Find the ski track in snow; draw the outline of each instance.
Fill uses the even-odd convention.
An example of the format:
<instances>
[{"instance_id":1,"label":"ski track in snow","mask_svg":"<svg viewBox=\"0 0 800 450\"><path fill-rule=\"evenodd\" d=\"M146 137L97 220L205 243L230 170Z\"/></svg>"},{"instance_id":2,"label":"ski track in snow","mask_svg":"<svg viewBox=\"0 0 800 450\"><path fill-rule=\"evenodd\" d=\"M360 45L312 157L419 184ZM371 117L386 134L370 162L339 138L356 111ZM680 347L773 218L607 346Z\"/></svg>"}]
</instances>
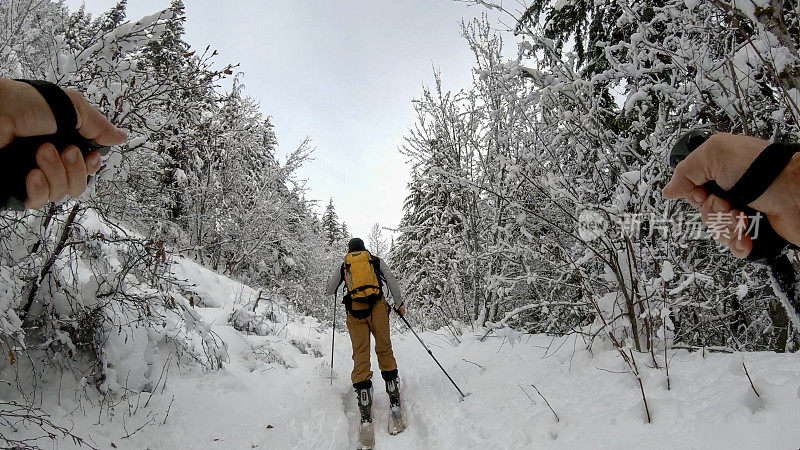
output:
<instances>
[{"instance_id":1,"label":"ski track in snow","mask_svg":"<svg viewBox=\"0 0 800 450\"><path fill-rule=\"evenodd\" d=\"M374 406L376 449L553 448L797 448L800 441L800 357L795 354L748 353L735 355L670 352L671 391L666 389L666 371L648 368L653 362L648 354L637 355L653 422L647 425L638 384L614 350L597 342L592 352L585 350L579 337L529 336L512 345L505 337L491 337L480 343L481 333L466 332L454 346L443 332L424 332L422 338L468 396L463 400L411 333L400 332L394 317L393 345L399 366L408 428L397 436L388 435L389 403L373 351ZM322 328L315 319L303 317L287 322L278 335L260 336L242 334L227 323L236 301L254 296L253 290L185 260L175 266L179 272L196 284L206 306L197 309L229 347L230 361L223 370L207 373L170 369L164 393L154 396L149 408L123 420L121 409L112 421L88 406L85 413L67 414L77 406L64 399L61 406L56 405L54 387L44 394L46 409L56 421L74 422L74 433L90 437L95 446L109 449L112 442L120 449L354 449L356 443L357 407L349 376L352 364L348 334L337 332L333 386L330 381L330 328ZM290 367L268 360L258 349L267 343ZM756 398L741 367L743 359L761 396ZM303 353L291 340L308 343L323 356ZM559 423L531 385L540 389L561 419ZM120 438L153 418L153 422L126 439ZM60 440L57 449L78 448L69 440ZM167 407L170 413L162 426Z\"/></svg>"}]
</instances>

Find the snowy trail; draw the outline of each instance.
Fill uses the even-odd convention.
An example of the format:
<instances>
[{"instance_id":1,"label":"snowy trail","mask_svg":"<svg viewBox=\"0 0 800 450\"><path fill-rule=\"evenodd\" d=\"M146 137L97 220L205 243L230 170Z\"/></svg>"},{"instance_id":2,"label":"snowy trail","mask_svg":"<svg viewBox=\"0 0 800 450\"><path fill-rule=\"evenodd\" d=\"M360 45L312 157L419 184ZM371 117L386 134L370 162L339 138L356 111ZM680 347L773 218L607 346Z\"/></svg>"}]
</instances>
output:
<instances>
[{"instance_id":1,"label":"snowy trail","mask_svg":"<svg viewBox=\"0 0 800 450\"><path fill-rule=\"evenodd\" d=\"M399 367L409 429L395 437L387 434L388 402L373 353L376 449L670 448L797 449L800 442L800 358L791 354L752 353L735 355L672 352L670 365L671 389L667 391L665 370L652 369L649 354L636 355L654 422L647 425L639 387L614 350L598 342L590 353L576 336L555 338L543 335L521 336L510 333L480 341L481 333L465 332L455 346L444 333L424 332L422 338L468 396L463 400L411 333L402 332L394 317L393 344ZM90 437L97 448L144 449L355 449L356 404L348 376L352 367L350 343L346 333L336 333L333 386L330 380L330 330L309 317L286 319L277 333L261 336L239 332L227 321L237 302L254 294L253 290L186 261L180 269L187 278L203 280L197 283L206 306L197 309L228 346L230 361L222 370L210 373L169 371L165 390L153 397L150 409L126 419L98 419L98 412L68 415L75 405L47 405L55 418L74 422L74 432ZM761 397L756 397L742 370L744 360ZM535 384L560 416L559 422L530 384ZM60 440L58 448L75 448L73 443ZM142 430L121 438L143 425Z\"/></svg>"}]
</instances>

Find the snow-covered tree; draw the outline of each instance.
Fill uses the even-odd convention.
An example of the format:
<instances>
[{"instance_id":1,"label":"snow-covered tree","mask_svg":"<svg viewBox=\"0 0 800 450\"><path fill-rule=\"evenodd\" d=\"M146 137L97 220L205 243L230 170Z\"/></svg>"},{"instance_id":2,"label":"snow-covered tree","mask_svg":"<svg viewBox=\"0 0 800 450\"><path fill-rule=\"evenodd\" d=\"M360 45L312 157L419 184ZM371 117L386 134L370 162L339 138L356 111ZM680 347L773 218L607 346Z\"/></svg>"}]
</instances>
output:
<instances>
[{"instance_id":1,"label":"snow-covered tree","mask_svg":"<svg viewBox=\"0 0 800 450\"><path fill-rule=\"evenodd\" d=\"M331 198L328 205L322 216L322 230L330 245L332 245L339 240L346 236L343 232L343 227L338 224L338 217L333 204L332 200Z\"/></svg>"},{"instance_id":2,"label":"snow-covered tree","mask_svg":"<svg viewBox=\"0 0 800 450\"><path fill-rule=\"evenodd\" d=\"M416 165L393 260L420 297L456 292L450 311L462 320L492 328L510 325L533 331L581 332L650 352L663 343L781 349L793 347L763 269L720 254L709 239L690 240L677 228L678 218L691 219L685 206L665 201L659 192L671 174L666 158L670 145L687 129L701 125L768 138L775 135L797 141L797 112L792 67L797 67L797 37L790 34L797 17L791 5L750 9L718 2L579 0L529 2L522 15L511 14L519 47L517 59L503 58L500 37L485 20L466 25L463 32L477 57L473 87L457 94L425 91L416 104L420 115L406 150ZM441 149L459 149L459 157L442 158ZM458 214L449 220L447 205ZM453 273L472 278L447 279Z\"/></svg>"},{"instance_id":3,"label":"snow-covered tree","mask_svg":"<svg viewBox=\"0 0 800 450\"><path fill-rule=\"evenodd\" d=\"M33 394L54 368L98 389L101 404L115 405L141 393L153 393L170 363L214 371L227 361L227 348L194 309L205 301L173 271L172 254L180 253L263 288L273 298L283 297L288 305L322 316L319 300L329 268L335 265L331 248L319 234L319 221L294 175L312 151L305 142L280 162L276 156L277 143L271 122L244 92L244 86L235 79L230 92L221 92L215 82L231 73L232 66L213 68L215 51L194 52L183 39L184 7L176 0L169 9L133 22L126 22L124 1L94 20L82 9L70 14L61 1L0 2L0 54L5 62L0 69L0 76L49 80L78 90L116 125L129 131L129 142L113 150L93 189L80 199L66 201L35 212L0 212L0 350L10 358L0 358L0 375L20 390L12 404L34 411L41 396ZM44 433L67 432L32 414L26 423L41 426ZM95 391L82 389L75 394L93 397ZM0 443L15 445L0 433Z\"/></svg>"},{"instance_id":4,"label":"snow-covered tree","mask_svg":"<svg viewBox=\"0 0 800 450\"><path fill-rule=\"evenodd\" d=\"M383 229L379 223L373 224L367 237L368 242L367 246L371 253L379 257L381 257L385 255L388 249L388 245L383 233Z\"/></svg>"}]
</instances>

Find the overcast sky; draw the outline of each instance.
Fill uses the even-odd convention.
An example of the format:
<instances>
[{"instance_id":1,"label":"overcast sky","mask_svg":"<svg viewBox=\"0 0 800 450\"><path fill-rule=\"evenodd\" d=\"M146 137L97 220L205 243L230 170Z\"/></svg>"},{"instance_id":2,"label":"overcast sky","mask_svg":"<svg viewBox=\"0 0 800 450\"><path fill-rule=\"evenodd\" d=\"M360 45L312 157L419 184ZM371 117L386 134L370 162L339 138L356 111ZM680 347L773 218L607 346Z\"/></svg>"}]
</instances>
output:
<instances>
[{"instance_id":1,"label":"overcast sky","mask_svg":"<svg viewBox=\"0 0 800 450\"><path fill-rule=\"evenodd\" d=\"M446 88L455 90L469 86L474 58L460 32L460 19L479 16L485 9L449 0L339 0L335 1L291 0L248 1L244 0L186 0L186 39L197 50L210 44L219 51L217 64L239 63L248 95L258 100L264 113L272 116L282 156L296 147L307 136L316 148L313 160L299 172L302 179L308 179L309 197L319 201L321 212L332 197L340 219L346 221L352 234L365 238L372 224L379 221L383 226L396 227L400 219L410 170L397 150L407 129L415 123L411 100L419 96L423 82L431 84L435 67L441 71ZM128 0L128 18L134 20L168 7L169 0ZM96 15L110 8L116 0L85 0L87 10ZM75 10L84 0L66 0L67 6Z\"/></svg>"}]
</instances>

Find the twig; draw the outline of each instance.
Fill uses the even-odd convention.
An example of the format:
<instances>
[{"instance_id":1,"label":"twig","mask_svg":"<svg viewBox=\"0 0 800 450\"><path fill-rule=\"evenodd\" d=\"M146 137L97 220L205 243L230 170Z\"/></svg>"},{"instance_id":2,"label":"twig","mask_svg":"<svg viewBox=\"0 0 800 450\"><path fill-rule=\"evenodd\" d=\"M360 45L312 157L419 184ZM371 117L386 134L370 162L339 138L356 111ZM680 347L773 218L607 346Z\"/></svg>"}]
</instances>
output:
<instances>
[{"instance_id":1,"label":"twig","mask_svg":"<svg viewBox=\"0 0 800 450\"><path fill-rule=\"evenodd\" d=\"M757 391L752 380L750 376L747 368L744 362L742 362L742 365L744 369L744 371L750 383L752 389L757 397L760 397L760 395Z\"/></svg>"},{"instance_id":2,"label":"twig","mask_svg":"<svg viewBox=\"0 0 800 450\"><path fill-rule=\"evenodd\" d=\"M463 358L463 362L464 361L471 364L475 365L483 369L483 365L482 367L481 365Z\"/></svg>"},{"instance_id":3,"label":"twig","mask_svg":"<svg viewBox=\"0 0 800 450\"><path fill-rule=\"evenodd\" d=\"M162 426L165 425L169 416L169 414L171 410L171 406L172 406L174 402L175 396L173 395L170 403L166 412L166 414L162 423Z\"/></svg>"},{"instance_id":4,"label":"twig","mask_svg":"<svg viewBox=\"0 0 800 450\"><path fill-rule=\"evenodd\" d=\"M258 293L257 297L254 304L252 311L255 313L262 295L262 290L259 290Z\"/></svg>"},{"instance_id":5,"label":"twig","mask_svg":"<svg viewBox=\"0 0 800 450\"><path fill-rule=\"evenodd\" d=\"M481 342L483 342L486 338L493 330L492 328L488 328L486 332L479 340Z\"/></svg>"},{"instance_id":6,"label":"twig","mask_svg":"<svg viewBox=\"0 0 800 450\"><path fill-rule=\"evenodd\" d=\"M40 286L65 247L65 245L70 234L78 212L80 208L80 203L75 203L66 220L60 236L58 242L37 276L31 278L25 287L22 295L27 298L25 306L22 312L20 319L24 322L28 319L28 316L37 293Z\"/></svg>"},{"instance_id":7,"label":"twig","mask_svg":"<svg viewBox=\"0 0 800 450\"><path fill-rule=\"evenodd\" d=\"M631 355L631 359L635 372L636 377L639 384L642 395L647 417L648 423L652 422L643 385L636 363L632 350L633 349L629 349Z\"/></svg>"},{"instance_id":8,"label":"twig","mask_svg":"<svg viewBox=\"0 0 800 450\"><path fill-rule=\"evenodd\" d=\"M538 389L535 385L531 384L530 386L534 388L537 392L543 399L547 405L553 413L556 419L556 422L560 422L560 420L557 414L552 407L549 402Z\"/></svg>"},{"instance_id":9,"label":"twig","mask_svg":"<svg viewBox=\"0 0 800 450\"><path fill-rule=\"evenodd\" d=\"M4 444L2 448L25 449L40 448L32 444L41 439L49 439L55 441L59 436L71 439L72 443L80 447L85 446L94 450L98 449L83 438L73 433L66 428L56 424L50 420L48 415L40 409L12 401L0 401L0 443ZM19 426L27 428L38 428L43 435L18 440L7 437L3 433L8 430L16 431Z\"/></svg>"},{"instance_id":10,"label":"twig","mask_svg":"<svg viewBox=\"0 0 800 450\"><path fill-rule=\"evenodd\" d=\"M666 372L667 390L671 390L671 381L669 371L669 359L667 353L668 342L665 338L664 348L665 366ZM666 325L664 328L664 335L666 339Z\"/></svg>"},{"instance_id":11,"label":"twig","mask_svg":"<svg viewBox=\"0 0 800 450\"><path fill-rule=\"evenodd\" d=\"M132 436L143 429L144 428L152 423L155 423L155 419L154 417L150 417L150 418L135 430L134 431L129 433L122 437L122 439L126 439ZM148 413L148 416L150 416L150 413Z\"/></svg>"},{"instance_id":12,"label":"twig","mask_svg":"<svg viewBox=\"0 0 800 450\"><path fill-rule=\"evenodd\" d=\"M600 366L596 366L596 369L607 372L615 374L624 374L626 375L630 373L630 371L616 371L599 367Z\"/></svg>"},{"instance_id":13,"label":"twig","mask_svg":"<svg viewBox=\"0 0 800 450\"><path fill-rule=\"evenodd\" d=\"M527 392L521 385L518 385L520 388L526 395L531 401L531 402L535 404L535 403L528 393Z\"/></svg>"}]
</instances>

